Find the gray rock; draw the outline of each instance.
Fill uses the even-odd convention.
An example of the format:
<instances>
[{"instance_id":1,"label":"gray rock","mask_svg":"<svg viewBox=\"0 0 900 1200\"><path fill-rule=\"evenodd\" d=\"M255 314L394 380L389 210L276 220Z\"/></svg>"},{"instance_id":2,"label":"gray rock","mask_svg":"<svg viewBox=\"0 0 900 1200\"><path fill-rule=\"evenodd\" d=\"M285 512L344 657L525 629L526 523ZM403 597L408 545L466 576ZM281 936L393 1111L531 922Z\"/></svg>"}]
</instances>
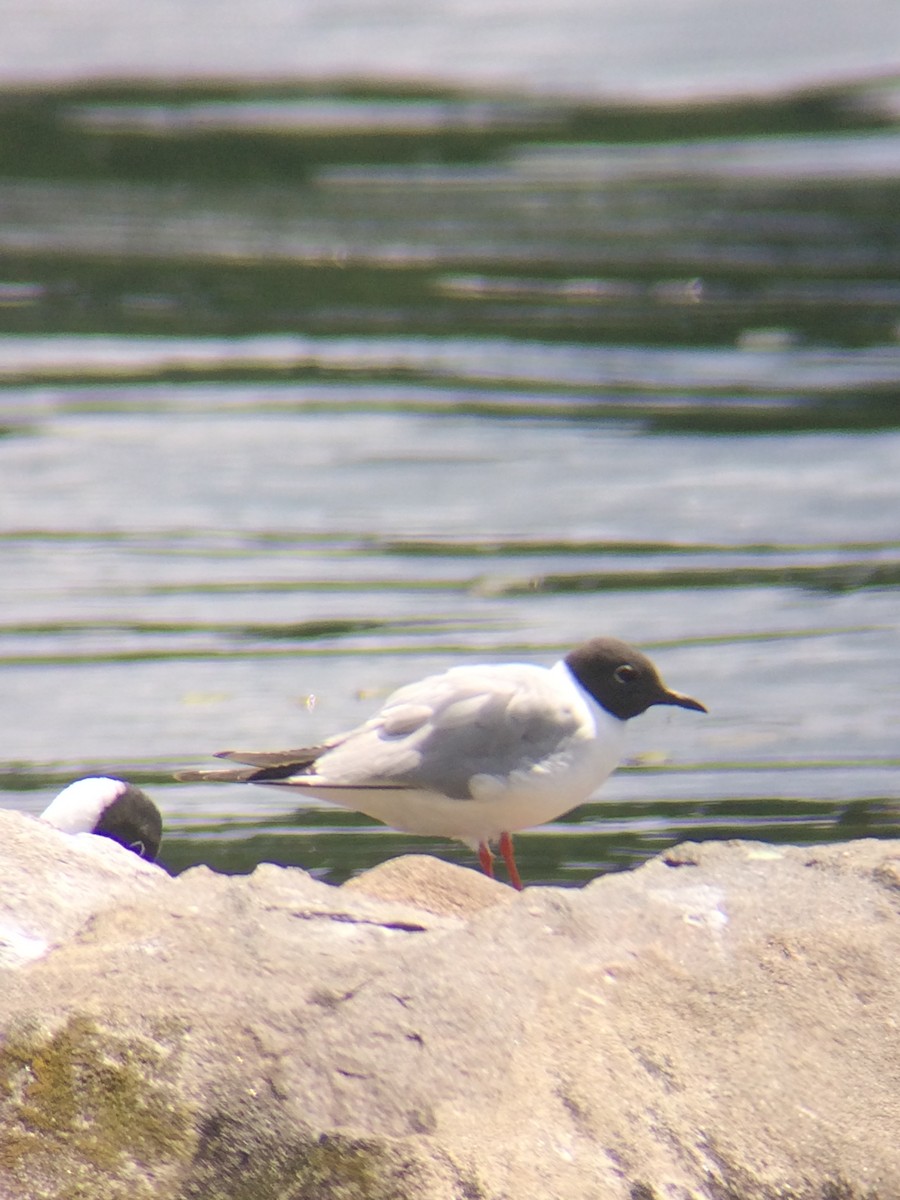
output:
<instances>
[{"instance_id":1,"label":"gray rock","mask_svg":"<svg viewBox=\"0 0 900 1200\"><path fill-rule=\"evenodd\" d=\"M165 871L143 860L109 838L87 834L68 835L32 817L14 811L0 810L0 867L3 876L0 891L0 969L22 965L44 956L56 945L74 935L94 913L117 903L134 900L168 881Z\"/></svg>"},{"instance_id":2,"label":"gray rock","mask_svg":"<svg viewBox=\"0 0 900 1200\"><path fill-rule=\"evenodd\" d=\"M464 917L497 904L511 902L516 894L508 887L474 869L465 870L429 856L410 854L382 863L343 884L343 888L360 891L380 899L405 902L432 913Z\"/></svg>"},{"instance_id":3,"label":"gray rock","mask_svg":"<svg viewBox=\"0 0 900 1200\"><path fill-rule=\"evenodd\" d=\"M400 860L353 887L330 888L296 869L263 866L247 877L225 877L199 867L174 880L122 850L107 888L107 858L30 821L26 847L7 838L8 816L0 812L0 871L19 880L5 917L29 930L33 905L14 857L56 862L37 882L45 927L65 931L54 948L0 972L0 1198L20 1200L541 1200L897 1200L900 1190L900 842L861 842L807 850L740 842L682 846L631 872L605 877L582 889L532 888L489 905L486 891L457 907L437 901L453 873L463 894L476 876L462 868ZM83 875L91 897L72 914L73 881Z\"/></svg>"}]
</instances>

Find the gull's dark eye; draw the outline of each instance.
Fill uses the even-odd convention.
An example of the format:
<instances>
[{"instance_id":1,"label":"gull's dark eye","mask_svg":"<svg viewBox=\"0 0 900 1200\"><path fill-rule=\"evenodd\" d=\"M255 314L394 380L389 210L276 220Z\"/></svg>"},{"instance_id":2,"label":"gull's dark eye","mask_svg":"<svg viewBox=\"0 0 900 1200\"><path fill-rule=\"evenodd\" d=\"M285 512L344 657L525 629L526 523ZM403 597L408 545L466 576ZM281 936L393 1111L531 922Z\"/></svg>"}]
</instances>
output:
<instances>
[{"instance_id":1,"label":"gull's dark eye","mask_svg":"<svg viewBox=\"0 0 900 1200\"><path fill-rule=\"evenodd\" d=\"M636 679L638 674L637 669L632 665L627 663L618 667L614 672L614 678L619 682L625 684L631 683Z\"/></svg>"}]
</instances>

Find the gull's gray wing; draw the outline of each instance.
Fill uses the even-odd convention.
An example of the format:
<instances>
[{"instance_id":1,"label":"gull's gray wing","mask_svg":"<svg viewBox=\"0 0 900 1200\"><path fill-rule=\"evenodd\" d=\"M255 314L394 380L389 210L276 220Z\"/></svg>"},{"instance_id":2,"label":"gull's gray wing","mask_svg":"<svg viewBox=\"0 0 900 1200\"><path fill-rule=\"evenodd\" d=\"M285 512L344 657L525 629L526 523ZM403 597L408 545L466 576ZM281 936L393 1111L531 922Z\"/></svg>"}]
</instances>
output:
<instances>
[{"instance_id":1,"label":"gull's gray wing","mask_svg":"<svg viewBox=\"0 0 900 1200\"><path fill-rule=\"evenodd\" d=\"M180 781L251 782L274 782L313 771L317 758L342 740L347 735L339 735L318 745L277 751L222 751L215 753L215 757L229 760L244 765L237 768L215 769L187 769L176 772L175 777Z\"/></svg>"},{"instance_id":2,"label":"gull's gray wing","mask_svg":"<svg viewBox=\"0 0 900 1200\"><path fill-rule=\"evenodd\" d=\"M189 769L176 772L175 777L180 781L231 782L256 782L277 781L309 770L319 756L327 747L323 745L282 751L223 751L214 756L246 765L237 768L215 769Z\"/></svg>"},{"instance_id":3,"label":"gull's gray wing","mask_svg":"<svg viewBox=\"0 0 900 1200\"><path fill-rule=\"evenodd\" d=\"M535 764L561 751L582 726L582 718L546 669L514 664L482 667L458 667L393 692L378 715L334 744L317 758L310 771L309 786L326 783L338 787L397 787L432 790L453 798L471 798L470 779L477 774L503 778L517 771L529 771Z\"/></svg>"}]
</instances>

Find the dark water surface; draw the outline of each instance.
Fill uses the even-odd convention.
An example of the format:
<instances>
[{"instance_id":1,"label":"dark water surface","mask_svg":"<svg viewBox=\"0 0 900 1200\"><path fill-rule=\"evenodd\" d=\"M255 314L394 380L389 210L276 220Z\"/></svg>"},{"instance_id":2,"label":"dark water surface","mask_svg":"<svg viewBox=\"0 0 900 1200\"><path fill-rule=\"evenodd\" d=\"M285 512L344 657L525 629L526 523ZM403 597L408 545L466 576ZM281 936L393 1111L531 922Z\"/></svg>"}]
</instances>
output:
<instances>
[{"instance_id":1,"label":"dark water surface","mask_svg":"<svg viewBox=\"0 0 900 1200\"><path fill-rule=\"evenodd\" d=\"M300 864L334 881L407 849L472 862L465 847L405 837L329 806L303 806L271 789L174 784L172 773L222 748L301 745L362 720L393 687L456 662L524 659L545 662L597 632L623 636L652 652L672 686L703 698L711 715L653 711L630 725L629 760L590 804L518 841L526 879L575 883L634 863L682 838L745 837L802 843L899 833L900 819L898 644L900 565L900 135L881 83L760 101L643 109L434 92L91 86L0 96L0 668L0 803L38 812L62 784L83 773L118 772L146 785L165 811L164 863L175 871L198 861L241 872L262 860Z\"/></svg>"}]
</instances>

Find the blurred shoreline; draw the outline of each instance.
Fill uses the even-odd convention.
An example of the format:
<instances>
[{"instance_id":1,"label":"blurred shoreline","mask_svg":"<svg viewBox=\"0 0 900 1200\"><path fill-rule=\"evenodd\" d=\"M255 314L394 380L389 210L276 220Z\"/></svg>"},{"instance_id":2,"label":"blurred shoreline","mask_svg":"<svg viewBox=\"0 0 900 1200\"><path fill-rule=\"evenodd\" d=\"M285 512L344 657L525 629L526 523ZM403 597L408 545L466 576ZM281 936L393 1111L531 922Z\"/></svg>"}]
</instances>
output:
<instances>
[{"instance_id":1,"label":"blurred shoreline","mask_svg":"<svg viewBox=\"0 0 900 1200\"><path fill-rule=\"evenodd\" d=\"M396 88L427 80L438 86L600 99L682 101L697 97L767 95L897 71L900 40L900 11L892 0L863 0L851 6L837 0L814 4L791 0L763 0L751 6L736 6L724 0L651 0L625 5L599 0L567 0L550 6L531 2L470 4L465 0L436 0L426 5L408 0L337 4L316 0L294 5L238 0L148 0L139 6L123 6L113 0L81 0L62 6L49 0L0 0L4 36L0 51L0 79L11 83L98 79L306 79L328 87L333 80L381 80Z\"/></svg>"}]
</instances>

